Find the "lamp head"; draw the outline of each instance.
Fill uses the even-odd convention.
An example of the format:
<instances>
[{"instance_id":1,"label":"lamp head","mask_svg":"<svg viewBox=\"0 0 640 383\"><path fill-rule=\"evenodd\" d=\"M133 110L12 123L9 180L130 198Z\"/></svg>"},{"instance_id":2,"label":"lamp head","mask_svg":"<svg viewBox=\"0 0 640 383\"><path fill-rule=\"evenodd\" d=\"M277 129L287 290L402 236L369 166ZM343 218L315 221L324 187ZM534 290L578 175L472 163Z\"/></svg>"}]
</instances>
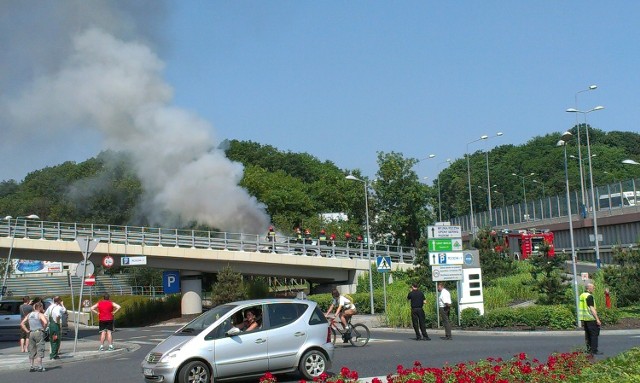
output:
<instances>
[{"instance_id":1,"label":"lamp head","mask_svg":"<svg viewBox=\"0 0 640 383\"><path fill-rule=\"evenodd\" d=\"M605 109L604 106L600 106L602 105L598 106L597 106L590 110L591 111L596 111Z\"/></svg>"},{"instance_id":2,"label":"lamp head","mask_svg":"<svg viewBox=\"0 0 640 383\"><path fill-rule=\"evenodd\" d=\"M349 176L344 177L348 180L363 181L362 180L352 175L347 175Z\"/></svg>"},{"instance_id":3,"label":"lamp head","mask_svg":"<svg viewBox=\"0 0 640 383\"><path fill-rule=\"evenodd\" d=\"M557 146L565 146L566 144L567 143L563 140L559 140L556 145Z\"/></svg>"},{"instance_id":4,"label":"lamp head","mask_svg":"<svg viewBox=\"0 0 640 383\"><path fill-rule=\"evenodd\" d=\"M568 131L566 131L562 134L561 139L562 141L566 142L572 138L574 136Z\"/></svg>"},{"instance_id":5,"label":"lamp head","mask_svg":"<svg viewBox=\"0 0 640 383\"><path fill-rule=\"evenodd\" d=\"M566 112L572 113L576 113L580 112L580 111L574 108L570 108L566 109Z\"/></svg>"},{"instance_id":6,"label":"lamp head","mask_svg":"<svg viewBox=\"0 0 640 383\"><path fill-rule=\"evenodd\" d=\"M499 132L495 135L497 136L501 136L504 134L501 132Z\"/></svg>"},{"instance_id":7,"label":"lamp head","mask_svg":"<svg viewBox=\"0 0 640 383\"><path fill-rule=\"evenodd\" d=\"M590 85L589 88L589 90L595 90L597 87L597 85Z\"/></svg>"},{"instance_id":8,"label":"lamp head","mask_svg":"<svg viewBox=\"0 0 640 383\"><path fill-rule=\"evenodd\" d=\"M638 162L631 159L626 159L622 161L623 164L640 165L640 163L638 163Z\"/></svg>"},{"instance_id":9,"label":"lamp head","mask_svg":"<svg viewBox=\"0 0 640 383\"><path fill-rule=\"evenodd\" d=\"M488 135L484 135L479 138L482 140L488 139Z\"/></svg>"}]
</instances>

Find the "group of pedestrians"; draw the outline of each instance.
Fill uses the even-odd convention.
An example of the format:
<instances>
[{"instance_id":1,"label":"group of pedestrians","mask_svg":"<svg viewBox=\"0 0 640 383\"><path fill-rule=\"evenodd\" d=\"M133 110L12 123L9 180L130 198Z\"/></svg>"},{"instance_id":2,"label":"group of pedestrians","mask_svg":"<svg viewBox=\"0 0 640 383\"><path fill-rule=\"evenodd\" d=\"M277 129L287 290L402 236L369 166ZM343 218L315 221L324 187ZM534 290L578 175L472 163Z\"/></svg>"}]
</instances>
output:
<instances>
[{"instance_id":1,"label":"group of pedestrians","mask_svg":"<svg viewBox=\"0 0 640 383\"><path fill-rule=\"evenodd\" d=\"M20 339L20 352L29 354L30 372L42 372L47 371L43 364L47 337L50 344L49 360L61 359L59 355L62 335L62 319L67 310L62 299L58 296L54 297L52 303L45 309L45 302L37 297L33 299L24 295L22 304L19 308L21 319L20 328L21 332ZM108 350L113 350L113 340L112 336L114 315L121 307L116 303L110 300L109 294L105 294L102 300L91 307L91 311L99 315L99 329L101 336L99 351L103 351L105 339L108 343Z\"/></svg>"},{"instance_id":2,"label":"group of pedestrians","mask_svg":"<svg viewBox=\"0 0 640 383\"><path fill-rule=\"evenodd\" d=\"M61 328L62 316L66 313L66 309L62 300L59 296L53 297L53 302L45 311L44 302L39 298L32 299L28 296L24 296L22 304L19 309L22 319L20 324L21 334L20 340L21 352L28 352L31 372L37 371L41 372L46 371L43 362L47 335L50 343L50 349L49 360L59 359L59 352L61 341Z\"/></svg>"},{"instance_id":3,"label":"group of pedestrians","mask_svg":"<svg viewBox=\"0 0 640 383\"><path fill-rule=\"evenodd\" d=\"M426 299L424 293L418 289L417 283L413 283L407 297L410 302L412 318L412 323L416 336L415 340L421 340L430 341L431 339L428 335L426 329L426 319L423 306L426 304ZM443 283L439 283L437 288L439 292L438 298L439 310L439 314L445 328L445 336L440 338L444 340L452 340L451 329L451 323L449 318L451 303L451 296L448 290L445 288Z\"/></svg>"}]
</instances>

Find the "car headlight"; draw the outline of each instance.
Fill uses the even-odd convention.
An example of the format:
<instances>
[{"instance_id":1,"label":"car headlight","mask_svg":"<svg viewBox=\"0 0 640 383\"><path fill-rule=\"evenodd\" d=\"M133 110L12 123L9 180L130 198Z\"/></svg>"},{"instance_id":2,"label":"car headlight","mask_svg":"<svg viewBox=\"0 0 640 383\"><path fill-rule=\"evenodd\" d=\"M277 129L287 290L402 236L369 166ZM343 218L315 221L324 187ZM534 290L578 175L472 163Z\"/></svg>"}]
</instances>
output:
<instances>
[{"instance_id":1,"label":"car headlight","mask_svg":"<svg viewBox=\"0 0 640 383\"><path fill-rule=\"evenodd\" d=\"M180 350L178 349L179 350L175 350L165 355L160 359L159 363L171 364L174 360L175 361L178 355Z\"/></svg>"}]
</instances>

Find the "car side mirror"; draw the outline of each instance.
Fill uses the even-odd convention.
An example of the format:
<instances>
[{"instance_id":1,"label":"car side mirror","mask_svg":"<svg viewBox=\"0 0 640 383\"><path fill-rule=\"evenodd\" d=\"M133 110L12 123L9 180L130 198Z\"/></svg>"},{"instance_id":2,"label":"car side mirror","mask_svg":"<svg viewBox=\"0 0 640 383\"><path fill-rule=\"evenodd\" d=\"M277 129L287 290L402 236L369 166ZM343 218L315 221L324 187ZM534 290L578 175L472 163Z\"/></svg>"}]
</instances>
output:
<instances>
[{"instance_id":1,"label":"car side mirror","mask_svg":"<svg viewBox=\"0 0 640 383\"><path fill-rule=\"evenodd\" d=\"M228 336L232 336L237 335L241 333L241 331L240 329L236 327L232 327L231 329L226 332L227 337Z\"/></svg>"}]
</instances>

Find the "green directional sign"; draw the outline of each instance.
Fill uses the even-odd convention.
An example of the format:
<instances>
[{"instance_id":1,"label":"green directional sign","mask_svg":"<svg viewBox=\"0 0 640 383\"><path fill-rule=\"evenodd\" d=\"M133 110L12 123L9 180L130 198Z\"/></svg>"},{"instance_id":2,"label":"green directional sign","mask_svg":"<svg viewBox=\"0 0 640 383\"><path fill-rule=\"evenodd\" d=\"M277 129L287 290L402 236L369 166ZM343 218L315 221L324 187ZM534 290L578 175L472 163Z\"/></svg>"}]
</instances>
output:
<instances>
[{"instance_id":1,"label":"green directional sign","mask_svg":"<svg viewBox=\"0 0 640 383\"><path fill-rule=\"evenodd\" d=\"M429 251L436 251L440 252L445 251L443 252L450 251L462 251L462 242L461 238L442 238L440 239L428 239Z\"/></svg>"}]
</instances>

